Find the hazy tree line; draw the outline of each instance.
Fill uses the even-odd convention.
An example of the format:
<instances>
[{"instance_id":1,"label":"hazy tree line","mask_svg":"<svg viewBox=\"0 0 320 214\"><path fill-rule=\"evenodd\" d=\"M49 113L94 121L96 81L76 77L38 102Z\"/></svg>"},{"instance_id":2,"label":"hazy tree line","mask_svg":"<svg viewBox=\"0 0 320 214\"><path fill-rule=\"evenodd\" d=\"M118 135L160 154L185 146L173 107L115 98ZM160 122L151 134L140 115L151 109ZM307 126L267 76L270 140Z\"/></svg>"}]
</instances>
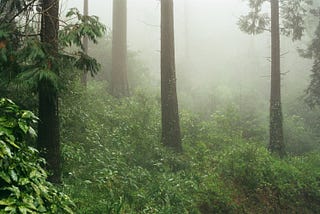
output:
<instances>
[{"instance_id":1,"label":"hazy tree line","mask_svg":"<svg viewBox=\"0 0 320 214\"><path fill-rule=\"evenodd\" d=\"M281 73L280 68L281 62L280 37L280 33L286 36L291 37L293 41L302 39L306 27L305 20L308 16L312 15L317 16L316 12L312 9L314 5L312 1L306 0L304 1L270 1L270 15L262 12L262 6L269 1L249 1L250 13L246 16L240 17L239 26L241 30L250 34L258 34L267 31L271 32L271 76L270 109L270 116L269 147L270 151L277 154L282 157L285 155L285 149L283 133L283 120L281 102ZM178 151L182 150L180 137L179 124L178 107L176 95L176 79L175 75L173 15L171 13L165 14L164 11L172 11L171 6L165 1L161 1L161 86L162 108L162 139L165 145L169 145ZM319 90L314 90L315 80L315 74L313 74L312 82L308 90L309 95L308 100L314 100L314 92ZM112 73L113 73L112 84L116 81L114 74L117 70L119 77L124 69L116 69L113 66ZM164 23L171 23L172 26L165 29ZM113 23L114 29L121 25L124 29L125 24L119 25ZM127 82L127 78L124 77L122 81ZM124 11L121 16L126 18ZM114 10L114 20L116 19L115 14L115 7ZM172 36L171 41L166 39ZM127 34L122 31L122 36ZM187 9L187 1L184 8ZM125 57L117 57L118 60ZM119 38L115 37L113 42ZM170 46L172 50L167 50ZM167 73L168 70L172 70L171 72ZM125 84L116 84L119 85L127 85ZM124 67L125 63L121 63ZM167 46L168 43L172 45ZM311 47L318 47L313 45Z\"/></svg>"}]
</instances>

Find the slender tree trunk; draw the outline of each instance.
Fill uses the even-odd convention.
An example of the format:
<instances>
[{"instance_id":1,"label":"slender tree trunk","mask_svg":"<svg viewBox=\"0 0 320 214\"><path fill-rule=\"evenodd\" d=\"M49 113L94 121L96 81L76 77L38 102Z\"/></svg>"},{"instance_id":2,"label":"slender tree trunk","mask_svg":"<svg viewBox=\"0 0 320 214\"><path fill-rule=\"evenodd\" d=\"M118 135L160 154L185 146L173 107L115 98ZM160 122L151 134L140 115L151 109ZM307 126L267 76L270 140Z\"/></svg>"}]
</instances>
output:
<instances>
[{"instance_id":1,"label":"slender tree trunk","mask_svg":"<svg viewBox=\"0 0 320 214\"><path fill-rule=\"evenodd\" d=\"M180 152L182 151L181 138L179 120L178 105L176 89L175 57L174 30L174 19L173 0L161 0L161 96L162 118L162 140L163 144L174 149L175 151Z\"/></svg>"},{"instance_id":2,"label":"slender tree trunk","mask_svg":"<svg viewBox=\"0 0 320 214\"><path fill-rule=\"evenodd\" d=\"M283 134L283 122L281 104L281 84L280 61L280 43L279 20L279 0L271 0L271 35L272 45L271 56L272 60L271 71L271 88L270 111L270 141L269 148L271 152L276 154L282 157L285 155L284 143Z\"/></svg>"},{"instance_id":3,"label":"slender tree trunk","mask_svg":"<svg viewBox=\"0 0 320 214\"><path fill-rule=\"evenodd\" d=\"M113 25L112 48L112 60L111 83L111 92L113 96L118 97L129 96L129 91L127 73L127 0L113 0Z\"/></svg>"},{"instance_id":4,"label":"slender tree trunk","mask_svg":"<svg viewBox=\"0 0 320 214\"><path fill-rule=\"evenodd\" d=\"M189 9L189 0L184 0L184 16L185 20L184 25L185 39L184 43L185 42L184 46L185 50L185 55L184 55L186 62L187 63L189 64L190 55L189 46L190 41L189 24L189 14L190 16Z\"/></svg>"},{"instance_id":5,"label":"slender tree trunk","mask_svg":"<svg viewBox=\"0 0 320 214\"><path fill-rule=\"evenodd\" d=\"M50 182L59 183L61 180L61 172L60 139L58 101L58 93L50 81L43 80L39 84L39 114L38 137L38 145L39 149L46 160L48 165L48 170L52 173L49 177ZM56 56L58 52L58 32L59 24L58 20L59 4L59 0L43 0L43 9L41 33L41 40L45 45L47 49L47 53L53 56ZM48 60L48 68L52 70L52 62Z\"/></svg>"},{"instance_id":6,"label":"slender tree trunk","mask_svg":"<svg viewBox=\"0 0 320 214\"><path fill-rule=\"evenodd\" d=\"M87 82L88 70L85 68L83 72L81 80L82 84L86 87L87 86ZM83 45L84 51L87 55L88 53L88 39L89 38L85 37L83 39ZM83 12L85 16L88 16L89 15L88 8L88 0L84 0L84 10Z\"/></svg>"}]
</instances>

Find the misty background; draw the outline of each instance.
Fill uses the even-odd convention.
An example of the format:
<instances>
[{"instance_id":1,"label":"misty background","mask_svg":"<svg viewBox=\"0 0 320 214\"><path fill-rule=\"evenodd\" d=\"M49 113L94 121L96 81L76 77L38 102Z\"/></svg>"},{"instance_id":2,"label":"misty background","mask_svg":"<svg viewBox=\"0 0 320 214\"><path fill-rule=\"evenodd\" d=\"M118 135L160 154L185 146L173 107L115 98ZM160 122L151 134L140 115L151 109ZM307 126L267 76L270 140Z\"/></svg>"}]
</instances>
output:
<instances>
[{"instance_id":1,"label":"misty background","mask_svg":"<svg viewBox=\"0 0 320 214\"><path fill-rule=\"evenodd\" d=\"M245 103L247 99L256 99L259 108L268 109L268 103L270 87L270 36L269 32L259 35L248 35L240 31L237 23L240 16L246 14L249 9L246 2L238 0L174 0L175 12L175 30L176 64L178 91L180 97L179 102L183 105L184 101L183 97L187 97L186 93L192 97L198 97L193 101L208 105L202 102L219 103L232 102ZM153 79L153 83L157 88L160 83L160 2L156 0L128 0L128 49L136 53L135 55L147 69ZM308 36L300 42L294 42L285 37L281 37L281 67L283 75L282 80L282 95L285 103L293 99L300 99L304 95L304 91L309 81L310 69L312 65L311 61L298 56L297 48L304 48L309 40ZM112 31L112 0L89 0L89 15L96 15ZM75 7L83 11L83 2L79 0L63 0L61 4L63 13L69 8ZM217 95L225 100L219 102L215 100ZM89 50L95 49L94 44ZM103 66L101 72L105 72ZM291 96L290 100L285 99ZM243 97L245 93L248 97Z\"/></svg>"}]
</instances>

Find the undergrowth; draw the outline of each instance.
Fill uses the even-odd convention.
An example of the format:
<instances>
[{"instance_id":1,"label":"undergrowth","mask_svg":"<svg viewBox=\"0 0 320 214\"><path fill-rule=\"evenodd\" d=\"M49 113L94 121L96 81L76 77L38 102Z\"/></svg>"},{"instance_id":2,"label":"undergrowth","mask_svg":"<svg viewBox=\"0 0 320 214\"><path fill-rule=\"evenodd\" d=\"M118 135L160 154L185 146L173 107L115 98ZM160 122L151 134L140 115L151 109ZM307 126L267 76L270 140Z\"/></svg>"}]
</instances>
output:
<instances>
[{"instance_id":1,"label":"undergrowth","mask_svg":"<svg viewBox=\"0 0 320 214\"><path fill-rule=\"evenodd\" d=\"M0 102L0 189L0 213L20 214L35 213L72 213L73 204L67 195L57 190L57 188L47 181L47 173L43 167L45 161L39 157L38 152L35 148L31 147L36 137L36 133L33 127L38 120L32 112L21 109L10 100L1 97Z\"/></svg>"},{"instance_id":2,"label":"undergrowth","mask_svg":"<svg viewBox=\"0 0 320 214\"><path fill-rule=\"evenodd\" d=\"M297 157L289 156L282 160L270 155L261 141L263 130L252 121L237 120L240 124L234 122L239 116L237 110L232 107L214 114L205 122L196 115L182 110L181 119L184 153L176 154L162 146L160 142L160 98L141 91L136 91L132 97L118 100L108 95L104 83L91 82L85 92L81 87L77 87L62 99L62 120L61 124L64 162L64 182L63 191L68 193L77 206L76 213L241 213L278 213L283 211L290 212L315 213L320 210L320 157L318 153L312 153ZM249 124L243 128L243 124Z\"/></svg>"}]
</instances>

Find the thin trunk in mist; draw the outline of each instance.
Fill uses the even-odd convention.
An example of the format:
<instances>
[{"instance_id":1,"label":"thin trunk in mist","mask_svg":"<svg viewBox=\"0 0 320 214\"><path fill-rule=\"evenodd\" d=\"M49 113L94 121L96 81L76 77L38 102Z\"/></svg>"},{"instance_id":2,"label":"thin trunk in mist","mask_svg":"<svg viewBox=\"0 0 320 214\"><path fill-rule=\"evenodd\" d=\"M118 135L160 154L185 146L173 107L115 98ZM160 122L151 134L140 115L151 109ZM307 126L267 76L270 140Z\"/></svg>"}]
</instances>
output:
<instances>
[{"instance_id":1,"label":"thin trunk in mist","mask_svg":"<svg viewBox=\"0 0 320 214\"><path fill-rule=\"evenodd\" d=\"M61 171L60 138L59 122L58 101L58 94L53 84L50 80L41 80L38 87L39 93L39 113L38 136L38 147L47 162L48 170L53 174L48 177L51 182L61 183ZM58 54L58 36L59 22L58 18L59 8L59 0L43 0L43 11L41 29L41 40L45 45L47 53L54 57ZM48 69L52 70L52 62L49 58L48 63Z\"/></svg>"},{"instance_id":2,"label":"thin trunk in mist","mask_svg":"<svg viewBox=\"0 0 320 214\"><path fill-rule=\"evenodd\" d=\"M129 96L129 91L127 73L127 0L113 0L113 25L112 48L112 59L111 82L111 92L113 96L118 97Z\"/></svg>"},{"instance_id":3,"label":"thin trunk in mist","mask_svg":"<svg viewBox=\"0 0 320 214\"><path fill-rule=\"evenodd\" d=\"M189 27L189 0L184 0L184 16L185 20L184 24L185 38L185 45L184 43L185 49L185 56L184 56L186 61L184 62L188 63L189 61L189 46L190 42Z\"/></svg>"},{"instance_id":4,"label":"thin trunk in mist","mask_svg":"<svg viewBox=\"0 0 320 214\"><path fill-rule=\"evenodd\" d=\"M183 47L183 54L180 60L178 60L177 69L177 75L180 79L181 84L179 86L178 91L183 91L186 93L190 93L192 90L190 86L191 85L193 85L193 81L191 77L193 76L194 67L192 62L193 60L190 56L190 47L191 43L190 34L190 18L192 15L190 12L190 0L184 0L183 4L184 8L184 12L183 16L184 20L184 27L182 41L184 42Z\"/></svg>"},{"instance_id":5,"label":"thin trunk in mist","mask_svg":"<svg viewBox=\"0 0 320 214\"><path fill-rule=\"evenodd\" d=\"M283 157L285 153L284 145L283 132L283 123L281 103L281 83L280 60L280 43L279 20L279 0L271 0L271 45L271 57L272 61L271 70L271 87L270 110L270 137L269 148L271 152L277 154L281 157Z\"/></svg>"},{"instance_id":6,"label":"thin trunk in mist","mask_svg":"<svg viewBox=\"0 0 320 214\"><path fill-rule=\"evenodd\" d=\"M86 87L87 86L87 82L88 70L85 68L83 72L81 80L82 84ZM83 39L83 46L85 54L88 54L88 39L89 38L85 37ZM88 0L84 0L84 11L83 9L84 16L88 16L89 15L88 8Z\"/></svg>"},{"instance_id":7,"label":"thin trunk in mist","mask_svg":"<svg viewBox=\"0 0 320 214\"><path fill-rule=\"evenodd\" d=\"M269 150L273 153L278 155L282 158L285 154L285 150L283 130L283 119L281 103L281 85L280 54L280 8L279 4L281 3L281 16L283 20L282 25L283 34L292 38L293 41L301 39L305 28L305 17L308 5L310 6L312 2L307 0L301 1L288 1L270 0L271 6L271 81L270 108L270 126L269 132L270 136L269 143ZM266 1L256 0L249 0L249 5L251 10L248 15L240 17L238 25L239 23L240 30L250 34L259 34L264 32L269 23L265 14L261 13L261 9Z\"/></svg>"},{"instance_id":8,"label":"thin trunk in mist","mask_svg":"<svg viewBox=\"0 0 320 214\"><path fill-rule=\"evenodd\" d=\"M161 96L162 118L162 140L163 144L174 149L175 151L180 152L182 151L181 137L180 130L178 107L176 88L175 58L174 30L174 19L173 0L161 0Z\"/></svg>"}]
</instances>

